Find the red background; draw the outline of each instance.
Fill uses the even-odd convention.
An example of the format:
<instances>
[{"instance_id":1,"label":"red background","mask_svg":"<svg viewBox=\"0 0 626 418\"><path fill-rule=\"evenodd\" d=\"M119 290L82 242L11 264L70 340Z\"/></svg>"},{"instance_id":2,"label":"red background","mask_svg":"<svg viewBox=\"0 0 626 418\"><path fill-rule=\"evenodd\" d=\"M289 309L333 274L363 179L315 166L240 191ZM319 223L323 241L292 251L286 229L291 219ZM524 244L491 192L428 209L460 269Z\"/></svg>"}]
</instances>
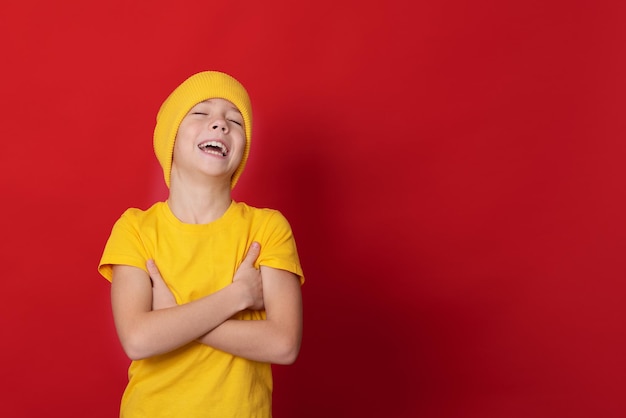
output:
<instances>
[{"instance_id":1,"label":"red background","mask_svg":"<svg viewBox=\"0 0 626 418\"><path fill-rule=\"evenodd\" d=\"M625 179L626 31L624 9L617 1L361 1L173 2L165 7L149 1L57 2L4 0L0 8L2 149L0 153L2 205L2 294L3 416L116 417L128 363L115 336L110 312L108 284L95 270L113 222L129 205L144 208L167 195L150 143L157 108L168 93L189 74L206 69L224 70L244 82L252 96L255 120L251 161L234 193L236 199L281 210L292 223L308 280L304 287L305 332L300 359L292 366L276 367L275 417L626 417L625 310Z\"/></svg>"}]
</instances>

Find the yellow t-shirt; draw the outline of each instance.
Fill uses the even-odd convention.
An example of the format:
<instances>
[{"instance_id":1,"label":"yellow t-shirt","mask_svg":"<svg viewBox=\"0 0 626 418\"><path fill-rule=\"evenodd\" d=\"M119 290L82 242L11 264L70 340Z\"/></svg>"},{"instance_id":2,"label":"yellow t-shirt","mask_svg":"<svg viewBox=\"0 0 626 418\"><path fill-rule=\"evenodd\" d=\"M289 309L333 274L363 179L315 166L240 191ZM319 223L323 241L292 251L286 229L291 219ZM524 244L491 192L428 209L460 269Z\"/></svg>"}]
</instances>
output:
<instances>
[{"instance_id":1,"label":"yellow t-shirt","mask_svg":"<svg viewBox=\"0 0 626 418\"><path fill-rule=\"evenodd\" d=\"M99 271L107 280L112 281L112 265L130 265L145 269L146 260L153 258L179 305L192 301L212 293L230 284L252 241L261 243L261 252L256 264L289 271L299 276L302 284L304 279L291 229L283 215L275 210L254 208L242 203L233 202L221 218L209 224L185 224L176 218L165 202L158 202L147 210L128 209L114 225L99 265ZM120 416L126 418L147 418L169 417L271 418L272 377L270 364L252 361L226 353L196 342L192 342L170 353L132 362L129 369L129 382L123 395ZM239 320L265 320L265 312L246 311L238 315Z\"/></svg>"}]
</instances>

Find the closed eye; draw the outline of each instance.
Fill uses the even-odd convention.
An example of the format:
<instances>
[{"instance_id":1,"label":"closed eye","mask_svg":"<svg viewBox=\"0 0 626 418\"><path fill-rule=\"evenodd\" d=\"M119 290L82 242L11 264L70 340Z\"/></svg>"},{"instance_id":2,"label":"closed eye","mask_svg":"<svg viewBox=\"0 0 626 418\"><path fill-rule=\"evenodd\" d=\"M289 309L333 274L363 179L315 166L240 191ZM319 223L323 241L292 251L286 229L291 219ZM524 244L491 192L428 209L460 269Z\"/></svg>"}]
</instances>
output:
<instances>
[{"instance_id":1,"label":"closed eye","mask_svg":"<svg viewBox=\"0 0 626 418\"><path fill-rule=\"evenodd\" d=\"M243 123L237 120L229 119L229 121L234 123L240 126L243 126Z\"/></svg>"}]
</instances>

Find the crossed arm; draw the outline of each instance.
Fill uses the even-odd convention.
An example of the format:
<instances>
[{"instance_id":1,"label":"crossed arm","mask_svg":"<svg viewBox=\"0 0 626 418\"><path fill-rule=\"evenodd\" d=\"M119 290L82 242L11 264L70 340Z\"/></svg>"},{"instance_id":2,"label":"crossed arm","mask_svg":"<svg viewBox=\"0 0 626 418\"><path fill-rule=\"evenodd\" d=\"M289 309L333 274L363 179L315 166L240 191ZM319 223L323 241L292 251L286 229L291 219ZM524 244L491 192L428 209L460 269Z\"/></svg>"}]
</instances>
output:
<instances>
[{"instance_id":1,"label":"crossed arm","mask_svg":"<svg viewBox=\"0 0 626 418\"><path fill-rule=\"evenodd\" d=\"M253 265L261 249L257 244L252 246L236 273L232 283L219 291L192 302L178 306L154 264L149 262L147 266L150 274L136 267L121 265L114 266L111 296L114 319L119 338L126 353L133 360L145 358L171 351L195 340L226 352L252 360L280 364L292 364L298 355L302 332L302 304L299 281L295 275L286 271L263 266L259 272ZM248 309L261 309L265 307L266 320L245 321L231 319L236 313Z\"/></svg>"}]
</instances>

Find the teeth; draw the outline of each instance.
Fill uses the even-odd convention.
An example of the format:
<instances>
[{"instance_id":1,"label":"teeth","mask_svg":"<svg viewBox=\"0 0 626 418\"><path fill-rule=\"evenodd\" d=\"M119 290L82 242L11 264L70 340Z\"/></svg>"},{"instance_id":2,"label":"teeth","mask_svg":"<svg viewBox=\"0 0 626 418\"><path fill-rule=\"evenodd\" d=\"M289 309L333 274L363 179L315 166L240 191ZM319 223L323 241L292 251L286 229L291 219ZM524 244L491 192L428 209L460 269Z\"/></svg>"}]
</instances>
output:
<instances>
[{"instance_id":1,"label":"teeth","mask_svg":"<svg viewBox=\"0 0 626 418\"><path fill-rule=\"evenodd\" d=\"M226 156L228 151L225 145L222 143L218 141L209 141L199 145L199 148L206 152L211 153L217 155ZM219 149L220 151L217 150Z\"/></svg>"}]
</instances>

